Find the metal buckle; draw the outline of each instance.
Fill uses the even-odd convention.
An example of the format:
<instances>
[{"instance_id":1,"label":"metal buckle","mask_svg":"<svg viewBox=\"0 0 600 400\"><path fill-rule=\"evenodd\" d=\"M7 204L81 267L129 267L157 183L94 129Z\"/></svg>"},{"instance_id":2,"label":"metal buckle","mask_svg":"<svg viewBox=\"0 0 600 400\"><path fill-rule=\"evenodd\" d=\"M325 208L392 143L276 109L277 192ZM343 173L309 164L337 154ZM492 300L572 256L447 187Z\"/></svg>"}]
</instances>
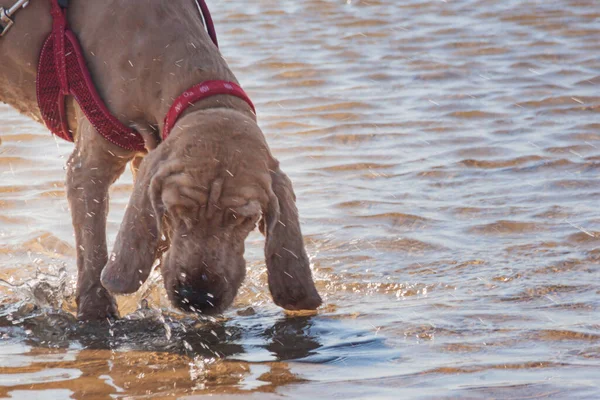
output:
<instances>
[{"instance_id":1,"label":"metal buckle","mask_svg":"<svg viewBox=\"0 0 600 400\"><path fill-rule=\"evenodd\" d=\"M12 26L14 22L11 18L19 9L24 8L29 4L29 0L19 0L7 10L0 6L0 37L4 36Z\"/></svg>"},{"instance_id":2,"label":"metal buckle","mask_svg":"<svg viewBox=\"0 0 600 400\"><path fill-rule=\"evenodd\" d=\"M14 23L14 22L9 16L4 8L0 7L0 37L5 35L6 33L9 29Z\"/></svg>"}]
</instances>

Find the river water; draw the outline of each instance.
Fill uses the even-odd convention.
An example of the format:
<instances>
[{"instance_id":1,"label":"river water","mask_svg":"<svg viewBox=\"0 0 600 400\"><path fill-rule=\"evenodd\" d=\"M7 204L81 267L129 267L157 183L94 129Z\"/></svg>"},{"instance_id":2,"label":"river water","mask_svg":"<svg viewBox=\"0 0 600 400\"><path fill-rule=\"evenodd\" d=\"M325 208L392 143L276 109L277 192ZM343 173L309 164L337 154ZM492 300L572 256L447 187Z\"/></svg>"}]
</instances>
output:
<instances>
[{"instance_id":1,"label":"river water","mask_svg":"<svg viewBox=\"0 0 600 400\"><path fill-rule=\"evenodd\" d=\"M111 326L80 325L72 318L75 265L74 240L64 188L64 164L73 145L52 138L44 128L2 105L0 162L0 397L49 399L154 398L268 398L421 399L600 398L600 3L596 0L382 0L212 1L211 6L225 57L256 104L260 123L276 156L295 184L305 237L317 285L326 303L315 316L287 316L269 300L260 234L254 232L247 243L248 278L233 307L220 318L205 321L170 310L156 273L137 295L118 299L124 319ZM112 245L131 190L131 174L126 174L113 188L108 230Z\"/></svg>"}]
</instances>

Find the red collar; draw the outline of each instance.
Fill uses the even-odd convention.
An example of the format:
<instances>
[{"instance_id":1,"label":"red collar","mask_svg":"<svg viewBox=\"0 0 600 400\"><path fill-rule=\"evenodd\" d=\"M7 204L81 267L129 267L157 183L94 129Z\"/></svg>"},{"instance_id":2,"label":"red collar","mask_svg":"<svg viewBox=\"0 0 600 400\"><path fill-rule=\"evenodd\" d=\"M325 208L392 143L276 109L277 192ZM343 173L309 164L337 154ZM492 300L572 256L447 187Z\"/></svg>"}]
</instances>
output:
<instances>
[{"instance_id":1,"label":"red collar","mask_svg":"<svg viewBox=\"0 0 600 400\"><path fill-rule=\"evenodd\" d=\"M163 141L167 138L181 114L188 108L201 100L217 95L229 95L237 97L245 101L252 109L255 114L256 112L253 103L243 89L236 83L218 80L203 82L192 87L184 92L175 100L165 118L162 136Z\"/></svg>"}]
</instances>

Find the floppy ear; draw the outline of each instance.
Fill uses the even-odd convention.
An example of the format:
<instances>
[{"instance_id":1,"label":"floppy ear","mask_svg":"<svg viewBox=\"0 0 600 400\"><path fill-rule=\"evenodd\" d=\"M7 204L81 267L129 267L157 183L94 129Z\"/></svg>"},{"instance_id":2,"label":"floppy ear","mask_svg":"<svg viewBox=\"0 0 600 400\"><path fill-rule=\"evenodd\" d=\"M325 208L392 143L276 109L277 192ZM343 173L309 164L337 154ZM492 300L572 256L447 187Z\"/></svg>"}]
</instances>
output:
<instances>
[{"instance_id":1,"label":"floppy ear","mask_svg":"<svg viewBox=\"0 0 600 400\"><path fill-rule=\"evenodd\" d=\"M288 177L279 168L271 172L272 184L272 191L267 209L264 213L266 237L265 252L269 288L275 304L289 310L312 310L321 305L322 301L314 285L307 255L304 246L292 184Z\"/></svg>"},{"instance_id":2,"label":"floppy ear","mask_svg":"<svg viewBox=\"0 0 600 400\"><path fill-rule=\"evenodd\" d=\"M161 166L160 148L147 155L140 168L131 197L112 252L109 256L109 260L102 272L101 279L102 285L108 290L113 293L123 294L136 292L149 275L156 256L156 252L161 236L161 223L164 213L160 193L163 179L172 173L175 167L172 163Z\"/></svg>"}]
</instances>

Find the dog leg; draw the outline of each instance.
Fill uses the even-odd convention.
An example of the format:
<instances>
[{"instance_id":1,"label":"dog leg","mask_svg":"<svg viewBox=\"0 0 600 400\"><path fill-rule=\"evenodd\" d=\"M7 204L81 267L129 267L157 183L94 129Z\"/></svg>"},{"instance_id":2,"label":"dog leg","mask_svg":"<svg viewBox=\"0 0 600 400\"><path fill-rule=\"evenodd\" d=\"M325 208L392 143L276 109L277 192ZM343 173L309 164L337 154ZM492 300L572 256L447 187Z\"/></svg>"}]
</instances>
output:
<instances>
[{"instance_id":1,"label":"dog leg","mask_svg":"<svg viewBox=\"0 0 600 400\"><path fill-rule=\"evenodd\" d=\"M134 182L135 183L139 169L144 157L142 156L136 156L131 160L130 167Z\"/></svg>"},{"instance_id":2,"label":"dog leg","mask_svg":"<svg viewBox=\"0 0 600 400\"><path fill-rule=\"evenodd\" d=\"M117 317L118 313L115 300L100 283L100 274L108 259L106 237L106 221L108 210L108 189L124 170L128 161L133 157L134 153L122 149L106 141L91 125L86 119L82 119L77 130L78 135L75 148L68 162L67 171L67 193L70 205L76 240L78 274L76 296L78 311L78 318L82 320L94 320Z\"/></svg>"}]
</instances>

